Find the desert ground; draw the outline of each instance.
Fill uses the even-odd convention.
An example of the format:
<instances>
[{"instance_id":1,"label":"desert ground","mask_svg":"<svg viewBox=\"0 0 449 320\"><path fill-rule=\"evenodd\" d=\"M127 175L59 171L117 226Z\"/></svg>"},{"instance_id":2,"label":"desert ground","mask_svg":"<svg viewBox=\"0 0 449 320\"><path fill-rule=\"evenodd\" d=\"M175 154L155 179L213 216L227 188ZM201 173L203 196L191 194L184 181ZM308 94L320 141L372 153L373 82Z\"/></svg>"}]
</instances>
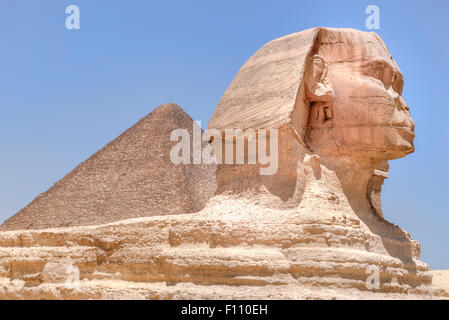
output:
<instances>
[{"instance_id":1,"label":"desert ground","mask_svg":"<svg viewBox=\"0 0 449 320\"><path fill-rule=\"evenodd\" d=\"M431 270L431 272L433 276L432 285L446 292L448 299L449 297L449 270Z\"/></svg>"}]
</instances>

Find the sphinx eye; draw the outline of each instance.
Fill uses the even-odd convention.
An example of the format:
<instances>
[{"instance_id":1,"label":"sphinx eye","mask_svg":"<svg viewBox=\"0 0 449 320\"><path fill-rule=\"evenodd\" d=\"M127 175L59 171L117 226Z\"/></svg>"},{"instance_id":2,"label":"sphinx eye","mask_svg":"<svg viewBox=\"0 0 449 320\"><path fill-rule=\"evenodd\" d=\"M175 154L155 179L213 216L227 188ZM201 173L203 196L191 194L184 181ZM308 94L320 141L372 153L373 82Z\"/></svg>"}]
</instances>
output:
<instances>
[{"instance_id":1,"label":"sphinx eye","mask_svg":"<svg viewBox=\"0 0 449 320\"><path fill-rule=\"evenodd\" d=\"M383 71L382 66L378 64L374 64L372 68L374 69L371 72L371 76L372 76L377 79L382 81Z\"/></svg>"},{"instance_id":2,"label":"sphinx eye","mask_svg":"<svg viewBox=\"0 0 449 320\"><path fill-rule=\"evenodd\" d=\"M390 66L386 63L381 61L376 61L371 64L365 66L365 71L364 73L376 79L381 81L387 88L391 85L393 77L393 71Z\"/></svg>"}]
</instances>

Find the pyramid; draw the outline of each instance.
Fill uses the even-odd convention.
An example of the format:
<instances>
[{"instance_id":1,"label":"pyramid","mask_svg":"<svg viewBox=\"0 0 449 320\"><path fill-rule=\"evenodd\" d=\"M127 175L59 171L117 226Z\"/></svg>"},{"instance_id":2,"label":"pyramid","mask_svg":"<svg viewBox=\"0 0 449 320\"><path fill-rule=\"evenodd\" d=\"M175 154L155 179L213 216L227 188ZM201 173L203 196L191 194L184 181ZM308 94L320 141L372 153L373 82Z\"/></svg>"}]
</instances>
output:
<instances>
[{"instance_id":1,"label":"pyramid","mask_svg":"<svg viewBox=\"0 0 449 320\"><path fill-rule=\"evenodd\" d=\"M203 208L207 199L215 193L215 165L174 165L170 159L170 150L177 142L170 142L170 134L173 129L183 128L188 130L192 141L193 119L176 104L164 104L157 108L68 174L47 191L39 195L28 205L3 223L0 230L39 229L58 227L99 225L125 219L148 216L177 214L197 212Z\"/></svg>"}]
</instances>

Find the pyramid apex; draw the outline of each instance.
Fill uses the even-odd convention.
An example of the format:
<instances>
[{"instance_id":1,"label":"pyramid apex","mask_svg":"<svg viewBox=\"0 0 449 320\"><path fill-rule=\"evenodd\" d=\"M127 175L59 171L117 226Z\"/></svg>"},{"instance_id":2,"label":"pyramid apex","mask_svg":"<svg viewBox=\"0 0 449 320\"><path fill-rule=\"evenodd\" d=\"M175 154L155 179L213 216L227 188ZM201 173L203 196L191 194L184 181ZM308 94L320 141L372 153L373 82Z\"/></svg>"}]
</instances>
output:
<instances>
[{"instance_id":1,"label":"pyramid apex","mask_svg":"<svg viewBox=\"0 0 449 320\"><path fill-rule=\"evenodd\" d=\"M178 104L172 103L166 103L158 106L154 111L164 112L175 111L181 111L185 113L185 112Z\"/></svg>"}]
</instances>

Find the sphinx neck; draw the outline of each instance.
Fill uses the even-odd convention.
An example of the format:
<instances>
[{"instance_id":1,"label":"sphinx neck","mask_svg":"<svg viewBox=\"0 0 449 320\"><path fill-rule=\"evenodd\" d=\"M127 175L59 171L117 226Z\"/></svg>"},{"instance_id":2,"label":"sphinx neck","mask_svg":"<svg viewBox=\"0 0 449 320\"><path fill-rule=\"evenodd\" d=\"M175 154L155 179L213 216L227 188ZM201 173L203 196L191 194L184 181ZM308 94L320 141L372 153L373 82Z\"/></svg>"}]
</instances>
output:
<instances>
[{"instance_id":1,"label":"sphinx neck","mask_svg":"<svg viewBox=\"0 0 449 320\"><path fill-rule=\"evenodd\" d=\"M379 163L379 161L369 158L342 156L326 156L320 158L321 164L323 166L327 169L328 174L332 174L334 178L338 179L336 186L342 191L353 211L358 214L372 214L372 206L367 196L367 192L368 184L373 175L374 170Z\"/></svg>"}]
</instances>

